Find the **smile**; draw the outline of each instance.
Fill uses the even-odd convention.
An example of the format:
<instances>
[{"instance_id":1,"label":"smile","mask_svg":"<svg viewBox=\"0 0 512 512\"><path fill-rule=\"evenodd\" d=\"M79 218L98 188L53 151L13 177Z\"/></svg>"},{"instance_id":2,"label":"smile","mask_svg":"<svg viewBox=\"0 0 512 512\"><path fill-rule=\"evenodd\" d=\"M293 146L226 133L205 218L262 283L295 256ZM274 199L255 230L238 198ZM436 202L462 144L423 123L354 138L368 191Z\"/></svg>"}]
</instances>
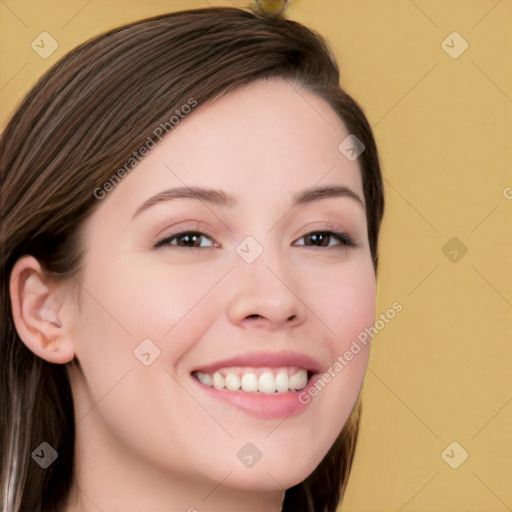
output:
<instances>
[{"instance_id":1,"label":"smile","mask_svg":"<svg viewBox=\"0 0 512 512\"><path fill-rule=\"evenodd\" d=\"M266 367L255 368L230 367L226 368L222 368L212 373L196 371L191 374L206 386L220 390L239 391L237 392L268 394L272 395L298 391L303 389L307 385L310 375L306 369L297 367L288 367L272 368Z\"/></svg>"}]
</instances>

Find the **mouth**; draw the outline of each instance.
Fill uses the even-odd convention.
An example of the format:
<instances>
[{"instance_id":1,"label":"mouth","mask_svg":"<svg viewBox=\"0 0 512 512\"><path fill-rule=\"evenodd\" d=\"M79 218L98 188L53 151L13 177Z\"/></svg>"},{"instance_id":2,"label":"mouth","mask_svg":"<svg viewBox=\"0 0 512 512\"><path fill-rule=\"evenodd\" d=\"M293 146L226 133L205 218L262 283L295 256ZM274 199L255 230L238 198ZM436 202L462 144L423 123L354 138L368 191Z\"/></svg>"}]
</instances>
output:
<instances>
[{"instance_id":1,"label":"mouth","mask_svg":"<svg viewBox=\"0 0 512 512\"><path fill-rule=\"evenodd\" d=\"M295 393L305 388L315 373L304 368L288 366L275 368L269 367L227 367L221 368L212 373L201 371L193 371L191 375L205 386L215 389L219 391L224 390L243 393L254 393L266 395L273 395L287 393Z\"/></svg>"},{"instance_id":2,"label":"mouth","mask_svg":"<svg viewBox=\"0 0 512 512\"><path fill-rule=\"evenodd\" d=\"M197 368L190 373L192 377L206 397L221 401L248 414L262 419L281 418L296 415L303 411L309 404L299 398L320 378L322 366L315 360L305 355L286 352L285 353L247 354Z\"/></svg>"}]
</instances>

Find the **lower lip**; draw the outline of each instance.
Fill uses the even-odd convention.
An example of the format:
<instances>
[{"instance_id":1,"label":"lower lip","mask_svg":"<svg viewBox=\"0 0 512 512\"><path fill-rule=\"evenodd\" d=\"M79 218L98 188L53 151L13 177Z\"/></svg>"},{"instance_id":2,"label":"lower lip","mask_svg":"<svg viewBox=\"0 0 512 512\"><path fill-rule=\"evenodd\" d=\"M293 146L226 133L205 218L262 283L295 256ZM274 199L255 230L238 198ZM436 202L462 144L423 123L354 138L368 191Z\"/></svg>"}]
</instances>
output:
<instances>
[{"instance_id":1,"label":"lower lip","mask_svg":"<svg viewBox=\"0 0 512 512\"><path fill-rule=\"evenodd\" d=\"M240 409L245 412L258 418L269 419L285 418L299 414L305 410L310 402L304 404L299 401L299 394L308 393L309 388L314 386L320 375L316 374L311 378L305 388L295 392L282 393L273 395L269 394L245 392L241 391L230 391L226 389L218 390L216 388L204 385L196 377L191 377L204 392L213 397Z\"/></svg>"}]
</instances>

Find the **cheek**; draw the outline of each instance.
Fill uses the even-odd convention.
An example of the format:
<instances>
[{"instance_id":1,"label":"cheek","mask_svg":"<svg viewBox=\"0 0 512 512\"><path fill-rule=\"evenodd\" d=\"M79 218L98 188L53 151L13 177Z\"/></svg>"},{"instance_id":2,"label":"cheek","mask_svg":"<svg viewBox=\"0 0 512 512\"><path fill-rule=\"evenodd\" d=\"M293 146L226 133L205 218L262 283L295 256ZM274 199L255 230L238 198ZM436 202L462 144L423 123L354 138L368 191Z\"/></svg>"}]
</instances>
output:
<instances>
[{"instance_id":1,"label":"cheek","mask_svg":"<svg viewBox=\"0 0 512 512\"><path fill-rule=\"evenodd\" d=\"M184 325L191 327L190 317L207 302L215 301L217 291L216 284L229 267L224 269L214 265L176 265L134 257L118 258L114 265L105 266L89 276L87 287L92 291L86 301L94 295L94 300L89 311L82 314L85 319L91 314L102 318L101 325L113 332L115 337L123 336L132 349L145 338L160 340L173 338L174 333Z\"/></svg>"},{"instance_id":2,"label":"cheek","mask_svg":"<svg viewBox=\"0 0 512 512\"><path fill-rule=\"evenodd\" d=\"M85 418L81 425L82 429L108 429L118 441L143 457L180 461L189 459L188 451L193 444L193 430L202 423L197 420L192 428L174 409L184 410L186 405L193 407L193 403L167 372L174 374L174 367L201 335L201 326L210 324L216 316L206 318L208 301L200 301L219 278L217 273L210 276L207 269L198 280L198 273L190 269L166 266L137 265L118 259L115 265L98 266L83 279L79 319L74 335L77 342L77 354L86 382L76 395L75 404L77 418ZM185 440L182 446L169 443L169 436ZM145 367L142 361L148 351L151 363ZM139 439L149 431L152 436L142 444ZM195 438L204 436L204 432L198 431ZM180 404L170 409L168 404Z\"/></svg>"},{"instance_id":3,"label":"cheek","mask_svg":"<svg viewBox=\"0 0 512 512\"><path fill-rule=\"evenodd\" d=\"M149 338L157 345L160 351L159 364L165 364L170 369L179 362L181 357L200 339L204 330L209 328L219 314L218 301L226 292L226 283L221 281L222 276L229 271L229 266L206 264L173 265L172 263L159 261L142 264L136 260L122 265L126 272L121 271L121 265L115 272L114 278L119 284L118 292L107 291L106 301L112 305L112 309L131 333L130 340L132 350L144 339Z\"/></svg>"},{"instance_id":4,"label":"cheek","mask_svg":"<svg viewBox=\"0 0 512 512\"><path fill-rule=\"evenodd\" d=\"M338 387L343 388L349 402L354 401L362 383L368 360L371 338L367 333L368 328L374 325L376 308L376 280L372 262L368 259L363 261L340 280L341 285L337 295L338 299L334 307L330 310L335 332L332 348L335 355L330 373L338 376L343 374L343 378L337 381L337 377L333 378L334 388Z\"/></svg>"},{"instance_id":5,"label":"cheek","mask_svg":"<svg viewBox=\"0 0 512 512\"><path fill-rule=\"evenodd\" d=\"M342 282L341 288L338 292L338 300L336 303L336 309L331 309L330 312L333 318L336 342L336 352L338 353L343 349L348 349L347 342L354 340L367 328L373 325L375 319L376 297L376 284L372 266L370 271L363 272L349 276Z\"/></svg>"},{"instance_id":6,"label":"cheek","mask_svg":"<svg viewBox=\"0 0 512 512\"><path fill-rule=\"evenodd\" d=\"M375 323L376 283L374 270L370 257L332 273L330 279L319 280L310 290L310 297L318 297L315 305L311 304L326 328L322 330L328 335L323 341L328 343L331 356L330 364L320 376L315 386L299 397L302 403L311 403L310 410L316 418L322 418L321 422L316 423L314 434L326 452L335 440L348 418L354 406L362 385L368 361L371 337L366 332Z\"/></svg>"},{"instance_id":7,"label":"cheek","mask_svg":"<svg viewBox=\"0 0 512 512\"><path fill-rule=\"evenodd\" d=\"M356 260L350 265L341 265L330 272L324 272L310 280L304 295L308 297L308 303L325 328L330 344L331 351L336 354L347 349L355 338L375 321L376 291L376 283L375 274L371 259L367 257Z\"/></svg>"},{"instance_id":8,"label":"cheek","mask_svg":"<svg viewBox=\"0 0 512 512\"><path fill-rule=\"evenodd\" d=\"M156 400L155 389L170 391L170 377L166 371L174 373L182 358L200 339L206 329L213 324L219 313L216 305L220 290L214 286L229 269L203 265L200 272L192 265L182 266L158 263L147 264L130 258L118 258L113 265L99 260L89 262L90 271L84 278L80 304L80 318L75 336L77 343L77 356L85 376L90 394L89 402L95 403L108 392L108 397L103 400L105 415L109 415L106 405L110 404L111 411L118 411L112 421L120 424L133 415L133 411L124 411L124 404L135 401L149 405ZM153 399L144 398L149 391Z\"/></svg>"}]
</instances>

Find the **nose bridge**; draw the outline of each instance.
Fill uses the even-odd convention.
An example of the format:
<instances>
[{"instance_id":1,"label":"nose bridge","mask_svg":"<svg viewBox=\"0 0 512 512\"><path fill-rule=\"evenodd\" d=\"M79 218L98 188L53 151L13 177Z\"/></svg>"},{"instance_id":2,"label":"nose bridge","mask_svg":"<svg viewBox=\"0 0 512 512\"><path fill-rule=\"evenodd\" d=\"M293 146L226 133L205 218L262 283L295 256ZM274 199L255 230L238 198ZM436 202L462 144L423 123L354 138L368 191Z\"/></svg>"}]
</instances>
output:
<instances>
[{"instance_id":1,"label":"nose bridge","mask_svg":"<svg viewBox=\"0 0 512 512\"><path fill-rule=\"evenodd\" d=\"M252 237L247 237L236 248L235 270L234 275L235 282L233 295L230 305L228 315L232 322L239 325L256 320L262 324L266 324L268 328L279 328L286 324L295 325L304 321L306 310L296 291L297 283L291 268L287 265L286 256L282 251L278 244L272 245L270 236L266 240L265 246Z\"/></svg>"}]
</instances>

